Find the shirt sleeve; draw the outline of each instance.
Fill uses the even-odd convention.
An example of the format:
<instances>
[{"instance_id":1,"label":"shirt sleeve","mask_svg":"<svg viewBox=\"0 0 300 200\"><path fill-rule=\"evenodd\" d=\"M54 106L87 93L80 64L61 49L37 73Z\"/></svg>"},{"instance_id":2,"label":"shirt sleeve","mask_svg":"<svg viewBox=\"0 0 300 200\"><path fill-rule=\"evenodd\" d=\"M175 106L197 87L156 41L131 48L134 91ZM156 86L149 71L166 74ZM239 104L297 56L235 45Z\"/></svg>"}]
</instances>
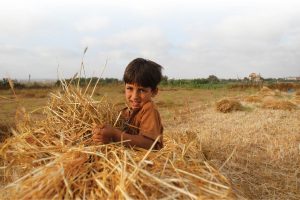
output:
<instances>
[{"instance_id":1,"label":"shirt sleeve","mask_svg":"<svg viewBox=\"0 0 300 200\"><path fill-rule=\"evenodd\" d=\"M140 127L140 134L154 140L156 140L158 136L161 136L163 129L161 122L161 119L158 111L155 109L153 104L149 104L142 110L143 114L141 118Z\"/></svg>"}]
</instances>

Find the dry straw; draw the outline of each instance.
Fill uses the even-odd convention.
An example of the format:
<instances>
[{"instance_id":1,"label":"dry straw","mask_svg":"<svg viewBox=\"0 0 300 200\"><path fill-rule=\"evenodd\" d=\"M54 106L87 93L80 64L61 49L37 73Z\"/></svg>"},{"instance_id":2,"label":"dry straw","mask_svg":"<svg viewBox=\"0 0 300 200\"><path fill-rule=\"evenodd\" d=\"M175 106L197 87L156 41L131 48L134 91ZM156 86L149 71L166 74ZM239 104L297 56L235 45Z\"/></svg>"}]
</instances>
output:
<instances>
[{"instance_id":1,"label":"dry straw","mask_svg":"<svg viewBox=\"0 0 300 200\"><path fill-rule=\"evenodd\" d=\"M233 199L235 196L227 179L205 161L202 156L199 145L195 138L188 134L173 133L171 137L165 136L165 147L161 150L156 152L149 150L125 148L121 143L105 145L93 144L91 137L92 124L100 124L107 123L122 128L122 120L117 120L118 110L104 98L99 101L95 101L79 88L72 87L63 82L63 90L52 93L48 103L44 110L45 117L39 121L31 121L30 116L26 116L26 123L19 123L13 137L9 138L0 145L0 153L2 165L0 172L4 175L2 187L0 192L3 194L2 199Z\"/></svg>"},{"instance_id":2,"label":"dry straw","mask_svg":"<svg viewBox=\"0 0 300 200\"><path fill-rule=\"evenodd\" d=\"M234 111L242 110L242 106L240 102L239 101L234 99L225 98L223 99L222 99L217 102L216 103L216 110L221 112L226 113Z\"/></svg>"},{"instance_id":3,"label":"dry straw","mask_svg":"<svg viewBox=\"0 0 300 200\"><path fill-rule=\"evenodd\" d=\"M289 111L297 109L297 106L291 102L287 100L280 99L276 99L272 97L268 97L264 99L261 106L262 106L262 108L270 109L283 110L289 110Z\"/></svg>"},{"instance_id":4,"label":"dry straw","mask_svg":"<svg viewBox=\"0 0 300 200\"><path fill-rule=\"evenodd\" d=\"M262 97L258 95L251 95L246 97L243 99L243 100L247 102L254 103L258 103L262 102Z\"/></svg>"},{"instance_id":5,"label":"dry straw","mask_svg":"<svg viewBox=\"0 0 300 200\"><path fill-rule=\"evenodd\" d=\"M294 96L291 101L296 104L300 104L300 90L299 90L297 91L296 91Z\"/></svg>"},{"instance_id":6,"label":"dry straw","mask_svg":"<svg viewBox=\"0 0 300 200\"><path fill-rule=\"evenodd\" d=\"M263 99L273 98L272 99L275 97L282 97L281 92L277 89L274 91L268 87L267 86L263 86L261 90L255 94L253 95L248 96L243 98L243 101L250 103L259 103L259 104L266 100Z\"/></svg>"},{"instance_id":7,"label":"dry straw","mask_svg":"<svg viewBox=\"0 0 300 200\"><path fill-rule=\"evenodd\" d=\"M266 86L263 86L261 90L257 93L258 95L263 97L270 96L275 96L276 94L277 93L273 91L273 90Z\"/></svg>"}]
</instances>

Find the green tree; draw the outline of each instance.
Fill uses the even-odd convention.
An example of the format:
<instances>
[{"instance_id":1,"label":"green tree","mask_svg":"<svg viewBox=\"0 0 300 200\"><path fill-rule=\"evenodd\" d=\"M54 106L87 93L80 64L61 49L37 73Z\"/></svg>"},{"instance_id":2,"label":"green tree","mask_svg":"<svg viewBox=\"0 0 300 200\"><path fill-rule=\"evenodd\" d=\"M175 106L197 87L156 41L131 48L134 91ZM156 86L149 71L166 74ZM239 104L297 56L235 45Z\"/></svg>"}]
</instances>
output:
<instances>
[{"instance_id":1,"label":"green tree","mask_svg":"<svg viewBox=\"0 0 300 200\"><path fill-rule=\"evenodd\" d=\"M219 82L219 80L217 76L213 75L209 75L209 77L207 78L210 83L215 83Z\"/></svg>"}]
</instances>

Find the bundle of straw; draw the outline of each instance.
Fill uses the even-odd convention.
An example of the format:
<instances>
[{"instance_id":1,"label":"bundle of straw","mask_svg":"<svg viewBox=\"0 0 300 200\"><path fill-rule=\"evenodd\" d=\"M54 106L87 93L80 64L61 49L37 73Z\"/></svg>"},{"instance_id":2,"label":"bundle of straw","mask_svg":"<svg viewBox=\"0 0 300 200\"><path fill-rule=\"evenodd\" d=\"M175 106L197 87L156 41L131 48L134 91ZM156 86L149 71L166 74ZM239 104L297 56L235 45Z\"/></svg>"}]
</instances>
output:
<instances>
[{"instance_id":1,"label":"bundle of straw","mask_svg":"<svg viewBox=\"0 0 300 200\"><path fill-rule=\"evenodd\" d=\"M293 110L297 109L297 106L291 102L287 100L277 99L270 97L266 98L265 98L262 103L262 108L272 109L281 110Z\"/></svg>"},{"instance_id":2,"label":"bundle of straw","mask_svg":"<svg viewBox=\"0 0 300 200\"><path fill-rule=\"evenodd\" d=\"M222 99L217 102L216 103L216 110L221 112L226 113L234 111L242 110L242 106L240 102L239 101L234 99L225 98L223 99Z\"/></svg>"},{"instance_id":3,"label":"bundle of straw","mask_svg":"<svg viewBox=\"0 0 300 200\"><path fill-rule=\"evenodd\" d=\"M4 165L1 169L4 175L5 186L1 188L4 199L108 199L155 199L166 198L175 199L179 198L202 199L217 199L224 198L229 199L236 198L227 179L202 159L199 153L199 143L191 139L191 135L174 134L166 139L164 148L156 153L149 150L125 148L121 143L102 145L96 145L92 143L90 138L92 123L109 123L118 127L122 126L121 122L116 123L118 114L115 108L104 99L96 102L79 89L68 86L64 88L64 92L53 93L45 110L46 117L41 121L23 124L14 131L14 136L6 140L0 147L0 155Z\"/></svg>"},{"instance_id":4,"label":"bundle of straw","mask_svg":"<svg viewBox=\"0 0 300 200\"><path fill-rule=\"evenodd\" d=\"M262 101L262 97L261 97L258 95L251 95L246 97L245 96L244 101L252 103L260 103Z\"/></svg>"},{"instance_id":5,"label":"bundle of straw","mask_svg":"<svg viewBox=\"0 0 300 200\"><path fill-rule=\"evenodd\" d=\"M269 96L275 96L276 94L273 90L266 86L263 86L262 88L258 93L259 96L264 96L262 97Z\"/></svg>"},{"instance_id":6,"label":"bundle of straw","mask_svg":"<svg viewBox=\"0 0 300 200\"><path fill-rule=\"evenodd\" d=\"M296 90L294 97L292 98L292 102L294 102L296 104L300 104L300 90L298 90L297 92Z\"/></svg>"}]
</instances>

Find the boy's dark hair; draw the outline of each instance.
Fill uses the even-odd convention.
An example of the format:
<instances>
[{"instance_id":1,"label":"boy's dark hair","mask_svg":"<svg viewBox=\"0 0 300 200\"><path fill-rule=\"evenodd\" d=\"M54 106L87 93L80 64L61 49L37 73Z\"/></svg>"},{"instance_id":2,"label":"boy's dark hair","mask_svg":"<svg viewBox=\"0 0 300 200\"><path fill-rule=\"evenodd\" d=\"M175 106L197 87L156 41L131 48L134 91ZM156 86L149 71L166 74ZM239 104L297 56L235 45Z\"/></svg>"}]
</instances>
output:
<instances>
[{"instance_id":1,"label":"boy's dark hair","mask_svg":"<svg viewBox=\"0 0 300 200\"><path fill-rule=\"evenodd\" d=\"M162 78L162 72L161 72L163 68L162 66L150 60L148 60L141 58L137 58L133 60L127 65L127 66L124 73L123 80L126 83L131 83L129 84L135 83L143 87L151 87L152 90L156 89Z\"/></svg>"}]
</instances>

